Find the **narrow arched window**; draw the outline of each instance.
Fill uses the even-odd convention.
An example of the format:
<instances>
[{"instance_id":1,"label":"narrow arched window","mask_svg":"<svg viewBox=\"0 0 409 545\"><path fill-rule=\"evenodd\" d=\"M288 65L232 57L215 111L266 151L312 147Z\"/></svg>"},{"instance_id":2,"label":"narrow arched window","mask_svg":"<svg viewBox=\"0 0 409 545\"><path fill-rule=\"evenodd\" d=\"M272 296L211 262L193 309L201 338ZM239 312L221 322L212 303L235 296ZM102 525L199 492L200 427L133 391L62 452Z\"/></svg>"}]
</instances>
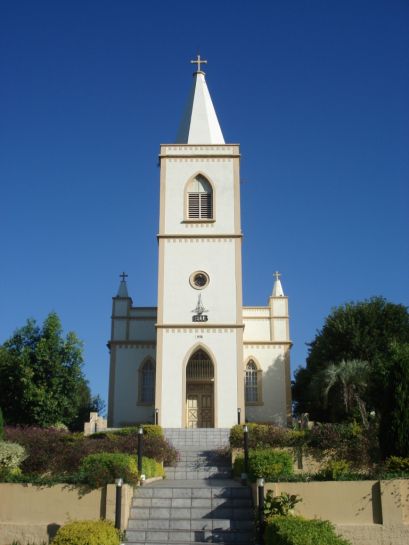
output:
<instances>
[{"instance_id":1,"label":"narrow arched window","mask_svg":"<svg viewBox=\"0 0 409 545\"><path fill-rule=\"evenodd\" d=\"M253 360L249 360L246 367L245 374L245 399L246 403L257 403L259 400L258 368Z\"/></svg>"},{"instance_id":2,"label":"narrow arched window","mask_svg":"<svg viewBox=\"0 0 409 545\"><path fill-rule=\"evenodd\" d=\"M139 402L145 404L153 404L155 397L155 365L152 360L148 360L143 363L139 375L140 381L139 398Z\"/></svg>"},{"instance_id":3,"label":"narrow arched window","mask_svg":"<svg viewBox=\"0 0 409 545\"><path fill-rule=\"evenodd\" d=\"M210 184L205 177L199 174L190 182L187 188L187 197L188 219L213 219L213 192Z\"/></svg>"}]
</instances>

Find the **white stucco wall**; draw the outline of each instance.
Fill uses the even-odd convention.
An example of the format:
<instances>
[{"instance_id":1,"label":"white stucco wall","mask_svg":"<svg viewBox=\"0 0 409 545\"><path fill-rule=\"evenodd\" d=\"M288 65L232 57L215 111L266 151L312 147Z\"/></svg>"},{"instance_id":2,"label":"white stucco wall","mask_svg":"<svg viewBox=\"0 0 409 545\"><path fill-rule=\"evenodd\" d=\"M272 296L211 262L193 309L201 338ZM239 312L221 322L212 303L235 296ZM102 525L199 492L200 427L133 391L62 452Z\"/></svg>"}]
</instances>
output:
<instances>
[{"instance_id":1,"label":"white stucco wall","mask_svg":"<svg viewBox=\"0 0 409 545\"><path fill-rule=\"evenodd\" d=\"M245 362L251 357L254 358L262 370L262 405L246 405L246 417L248 421L270 422L282 425L286 425L286 393L285 350L284 346L253 345L244 347Z\"/></svg>"},{"instance_id":2,"label":"white stucco wall","mask_svg":"<svg viewBox=\"0 0 409 545\"><path fill-rule=\"evenodd\" d=\"M215 418L215 427L229 427L237 423L237 337L238 333L236 329L223 330L183 330L164 330L163 337L162 404L166 408L160 415L161 425L165 427L185 427L186 423L183 419L183 407L186 401L183 391L183 387L185 380L185 368L189 357L199 346L206 350L213 360L215 367L215 377L214 388L216 417Z\"/></svg>"},{"instance_id":3,"label":"white stucco wall","mask_svg":"<svg viewBox=\"0 0 409 545\"><path fill-rule=\"evenodd\" d=\"M166 177L164 197L164 232L175 234L204 234L214 231L220 234L229 234L234 232L234 178L233 159L229 157L216 157L222 153L226 154L233 153L233 147L223 146L193 146L191 147L182 147L166 148L169 154L175 154L196 155L191 160L171 158L166 158ZM213 186L213 200L214 218L216 222L216 227L212 224L198 224L184 223L185 215L185 188L188 181L199 173L203 174ZM200 159L197 155L209 155Z\"/></svg>"},{"instance_id":4,"label":"white stucco wall","mask_svg":"<svg viewBox=\"0 0 409 545\"><path fill-rule=\"evenodd\" d=\"M244 340L247 341L264 340L269 341L271 336L270 334L271 328L271 322L269 318L256 318L258 319L250 318L244 318L245 329L244 330Z\"/></svg>"},{"instance_id":5,"label":"white stucco wall","mask_svg":"<svg viewBox=\"0 0 409 545\"><path fill-rule=\"evenodd\" d=\"M129 322L129 340L152 341L156 340L156 332L155 325L156 319L139 319L135 320L131 319Z\"/></svg>"},{"instance_id":6,"label":"white stucco wall","mask_svg":"<svg viewBox=\"0 0 409 545\"><path fill-rule=\"evenodd\" d=\"M125 340L126 338L127 321L124 319L118 320L120 319L117 319L113 321L113 326L112 339L115 340Z\"/></svg>"},{"instance_id":7,"label":"white stucco wall","mask_svg":"<svg viewBox=\"0 0 409 545\"><path fill-rule=\"evenodd\" d=\"M276 341L284 341L288 340L288 323L287 319L275 318L273 321L273 340Z\"/></svg>"},{"instance_id":8,"label":"white stucco wall","mask_svg":"<svg viewBox=\"0 0 409 545\"><path fill-rule=\"evenodd\" d=\"M203 303L207 311L209 323L226 323L230 324L237 323L236 300L235 263L235 239L171 239L165 241L164 254L164 290L163 319L164 323L192 323L192 311L196 306L199 294L201 294ZM204 270L210 278L209 286L201 290L194 289L189 282L190 275L197 270Z\"/></svg>"},{"instance_id":9,"label":"white stucco wall","mask_svg":"<svg viewBox=\"0 0 409 545\"><path fill-rule=\"evenodd\" d=\"M117 346L115 349L115 363L116 373L114 391L114 426L122 426L127 424L152 422L154 407L141 405L138 405L138 393L139 367L146 357L151 356L155 361L155 348L144 346L133 347L123 346Z\"/></svg>"}]
</instances>

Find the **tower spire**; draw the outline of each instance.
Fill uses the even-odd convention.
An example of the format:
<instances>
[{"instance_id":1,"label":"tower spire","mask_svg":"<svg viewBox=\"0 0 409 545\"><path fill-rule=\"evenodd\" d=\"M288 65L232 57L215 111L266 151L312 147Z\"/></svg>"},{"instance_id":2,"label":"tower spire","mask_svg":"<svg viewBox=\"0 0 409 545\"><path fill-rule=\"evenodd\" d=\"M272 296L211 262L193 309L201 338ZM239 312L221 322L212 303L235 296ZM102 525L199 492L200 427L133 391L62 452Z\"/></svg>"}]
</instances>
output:
<instances>
[{"instance_id":1,"label":"tower spire","mask_svg":"<svg viewBox=\"0 0 409 545\"><path fill-rule=\"evenodd\" d=\"M225 142L207 85L205 78L205 74L201 69L201 64L207 64L207 60L202 60L199 54L196 60L189 61L197 66L198 70L193 73L194 80L177 136L176 143L185 144L224 144Z\"/></svg>"}]
</instances>

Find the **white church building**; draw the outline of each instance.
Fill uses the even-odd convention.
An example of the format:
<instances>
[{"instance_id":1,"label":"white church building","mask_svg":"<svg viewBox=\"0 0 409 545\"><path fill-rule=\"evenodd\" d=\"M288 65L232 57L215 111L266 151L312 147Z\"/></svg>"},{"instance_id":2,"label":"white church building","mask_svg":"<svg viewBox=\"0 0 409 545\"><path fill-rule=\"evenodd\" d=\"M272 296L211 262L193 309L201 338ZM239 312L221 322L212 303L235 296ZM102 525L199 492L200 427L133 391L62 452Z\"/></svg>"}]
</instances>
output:
<instances>
[{"instance_id":1,"label":"white church building","mask_svg":"<svg viewBox=\"0 0 409 545\"><path fill-rule=\"evenodd\" d=\"M227 428L239 422L267 422L286 425L291 414L290 367L290 347L288 303L278 273L266 306L242 306L242 237L240 214L240 145L226 143L200 66L203 62L198 55L191 92L175 143L160 145L160 207L158 241L159 247L157 307L135 307L127 289L126 274L122 275L117 295L113 299L111 337L109 342L110 358L108 425L114 427L141 423L156 422L167 428Z\"/></svg>"}]
</instances>

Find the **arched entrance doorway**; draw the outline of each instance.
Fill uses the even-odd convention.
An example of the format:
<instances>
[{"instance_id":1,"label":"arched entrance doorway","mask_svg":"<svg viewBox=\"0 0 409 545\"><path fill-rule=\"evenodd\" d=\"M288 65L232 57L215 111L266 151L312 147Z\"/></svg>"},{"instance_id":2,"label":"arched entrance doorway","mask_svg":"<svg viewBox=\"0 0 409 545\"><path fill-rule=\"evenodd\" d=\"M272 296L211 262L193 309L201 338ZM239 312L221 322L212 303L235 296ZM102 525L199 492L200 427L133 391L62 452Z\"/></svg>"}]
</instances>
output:
<instances>
[{"instance_id":1,"label":"arched entrance doorway","mask_svg":"<svg viewBox=\"0 0 409 545\"><path fill-rule=\"evenodd\" d=\"M186 424L187 428L210 428L214 427L214 366L208 354L203 349L198 349L189 359L186 369L186 416L187 420Z\"/></svg>"}]
</instances>

